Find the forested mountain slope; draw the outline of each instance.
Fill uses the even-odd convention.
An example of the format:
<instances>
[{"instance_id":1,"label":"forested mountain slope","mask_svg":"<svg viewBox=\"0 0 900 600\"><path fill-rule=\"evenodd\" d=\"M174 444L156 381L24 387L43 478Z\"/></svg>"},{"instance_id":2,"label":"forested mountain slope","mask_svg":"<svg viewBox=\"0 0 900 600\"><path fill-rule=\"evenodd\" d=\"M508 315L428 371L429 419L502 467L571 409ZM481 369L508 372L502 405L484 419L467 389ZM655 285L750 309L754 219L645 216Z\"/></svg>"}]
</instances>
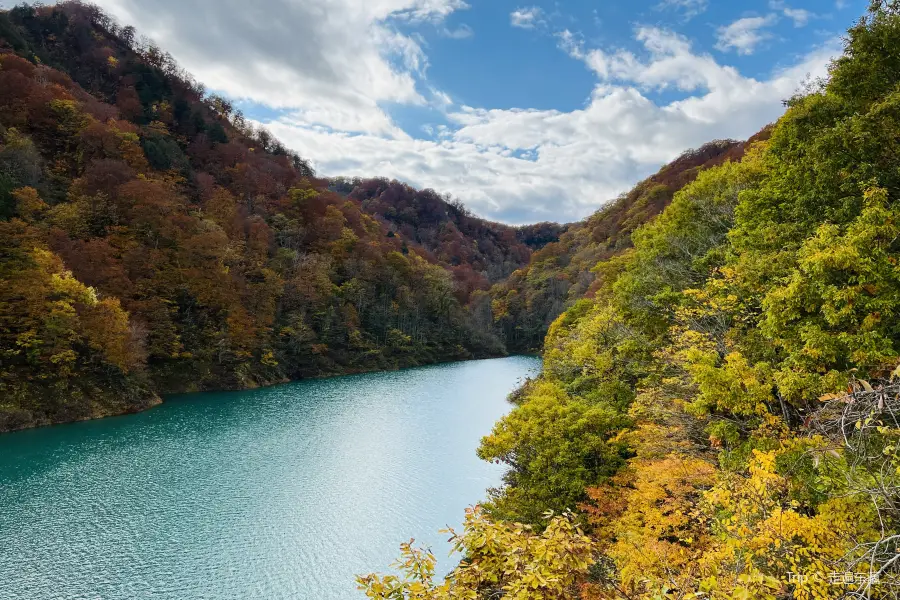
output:
<instances>
[{"instance_id":1,"label":"forested mountain slope","mask_svg":"<svg viewBox=\"0 0 900 600\"><path fill-rule=\"evenodd\" d=\"M489 298L470 300L472 290L487 288L487 279L467 288L424 245L365 210L360 200L330 192L301 158L289 152L264 131L253 129L224 99L204 96L204 90L153 44L135 41L133 29L117 27L95 8L71 1L51 7L19 7L0 14L0 274L0 431L142 409L166 392L247 387L300 377L385 368L504 353L503 345L492 333ZM525 264L529 250L516 242L495 256ZM492 271L492 254L469 266L463 256L458 268Z\"/></svg>"},{"instance_id":2,"label":"forested mountain slope","mask_svg":"<svg viewBox=\"0 0 900 600\"><path fill-rule=\"evenodd\" d=\"M461 203L442 196L432 190L417 190L401 182L382 179L346 179L331 179L331 188L361 202L363 210L389 224L391 230L420 245L454 273L454 277L466 295L477 289L486 290L529 262L532 252L558 240L566 226L553 223L542 223L517 227L487 221L474 215Z\"/></svg>"},{"instance_id":3,"label":"forested mountain slope","mask_svg":"<svg viewBox=\"0 0 900 600\"><path fill-rule=\"evenodd\" d=\"M598 275L594 268L599 262L624 253L632 246L631 234L639 227L651 221L670 204L675 193L691 182L704 170L728 161L740 161L747 144L729 140L709 142L700 149L687 151L671 163L580 223L569 225L558 241L552 241L534 253L528 265L514 272L507 280L496 285L491 291L496 323L510 351L527 351L541 347L550 324L568 307L578 300L595 293ZM749 140L751 144L768 136L767 128Z\"/></svg>"},{"instance_id":4,"label":"forested mountain slope","mask_svg":"<svg viewBox=\"0 0 900 600\"><path fill-rule=\"evenodd\" d=\"M705 171L680 191L657 219L633 232L633 251L600 263L594 297L580 300L552 324L545 343L545 372L513 397L517 407L481 442L480 456L508 466L504 484L484 507L469 512L465 529L455 536L463 561L445 582L430 578L431 555L406 546L401 567L408 579L372 576L359 580L370 598L473 598L654 600L659 599L780 599L897 598L900 594L900 142L900 1L874 1L868 14L847 33L843 55L832 63L829 77L788 102L788 108L767 139L747 147L742 162L728 162Z\"/></svg>"}]
</instances>

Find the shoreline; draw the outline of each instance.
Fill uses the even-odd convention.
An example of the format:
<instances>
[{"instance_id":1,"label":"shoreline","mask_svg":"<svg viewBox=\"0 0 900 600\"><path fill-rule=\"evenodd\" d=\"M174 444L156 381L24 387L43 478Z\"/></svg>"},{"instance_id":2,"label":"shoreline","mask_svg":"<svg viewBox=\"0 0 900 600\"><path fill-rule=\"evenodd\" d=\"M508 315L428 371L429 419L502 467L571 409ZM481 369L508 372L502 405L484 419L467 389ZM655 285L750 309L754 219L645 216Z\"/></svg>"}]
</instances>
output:
<instances>
[{"instance_id":1,"label":"shoreline","mask_svg":"<svg viewBox=\"0 0 900 600\"><path fill-rule=\"evenodd\" d=\"M19 428L0 431L0 438L7 434L66 425L143 413L163 405L171 398L199 394L237 392L259 390L305 381L313 381L379 373L391 373L406 370L458 363L463 363L484 360L493 360L518 356L527 356L537 358L542 358L541 353L520 353L466 358L438 361L415 365L409 365L388 369L354 369L343 372L338 372L273 382L262 385L238 387L226 387L157 393L151 398L145 406L136 410L127 410L119 412L112 412L70 420L50 423L40 423Z\"/></svg>"}]
</instances>

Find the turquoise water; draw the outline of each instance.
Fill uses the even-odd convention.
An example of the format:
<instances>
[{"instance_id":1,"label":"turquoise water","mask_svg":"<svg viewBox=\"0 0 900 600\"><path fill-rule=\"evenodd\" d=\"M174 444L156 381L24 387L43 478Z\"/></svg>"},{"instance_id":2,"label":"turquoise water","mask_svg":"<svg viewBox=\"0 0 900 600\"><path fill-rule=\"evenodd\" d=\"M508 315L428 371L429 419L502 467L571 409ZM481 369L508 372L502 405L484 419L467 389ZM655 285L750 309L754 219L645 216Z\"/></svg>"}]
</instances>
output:
<instances>
[{"instance_id":1,"label":"turquoise water","mask_svg":"<svg viewBox=\"0 0 900 600\"><path fill-rule=\"evenodd\" d=\"M443 570L452 566L445 537L436 530L460 522L465 507L484 498L486 488L500 482L501 468L478 460L474 453L479 440L509 408L505 398L519 380L540 370L540 360L528 357L515 357L297 383L256 391L182 396L142 414L0 435L0 600L185 600L264 599L339 600L365 597L355 588L354 574L386 570L398 553L399 543L413 537L434 549Z\"/></svg>"}]
</instances>

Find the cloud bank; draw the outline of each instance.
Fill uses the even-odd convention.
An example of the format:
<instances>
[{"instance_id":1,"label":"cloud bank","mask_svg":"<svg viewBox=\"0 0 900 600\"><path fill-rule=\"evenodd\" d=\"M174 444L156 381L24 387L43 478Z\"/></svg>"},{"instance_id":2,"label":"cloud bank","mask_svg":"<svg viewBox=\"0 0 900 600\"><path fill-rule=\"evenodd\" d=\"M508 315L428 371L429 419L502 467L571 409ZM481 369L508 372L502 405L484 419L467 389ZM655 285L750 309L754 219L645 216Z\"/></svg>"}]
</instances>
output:
<instances>
[{"instance_id":1,"label":"cloud bank","mask_svg":"<svg viewBox=\"0 0 900 600\"><path fill-rule=\"evenodd\" d=\"M446 32L446 17L468 7L463 0L272 0L261 4L238 0L101 0L100 4L124 22L137 24L139 31L153 38L210 88L275 110L265 125L286 144L311 159L322 175L387 176L455 195L480 215L516 224L544 220L569 221L583 218L686 149L717 138L746 138L782 114L782 100L792 95L807 75L822 76L836 47L821 48L762 79L749 78L693 47L691 41L662 28L640 27L633 33L641 51L586 47L577 35L563 30L556 38L560 47L597 77L582 108L568 112L522 108L504 109L458 105L443 91L432 88L427 79L428 58L421 37L403 33L405 25L418 24ZM384 108L393 105L427 107L443 114L444 125L436 126L431 139L416 139L399 128ZM530 22L526 8L510 16L510 25L521 27ZM671 7L701 9L706 2L669 1ZM733 36L729 49L753 46Z\"/></svg>"}]
</instances>

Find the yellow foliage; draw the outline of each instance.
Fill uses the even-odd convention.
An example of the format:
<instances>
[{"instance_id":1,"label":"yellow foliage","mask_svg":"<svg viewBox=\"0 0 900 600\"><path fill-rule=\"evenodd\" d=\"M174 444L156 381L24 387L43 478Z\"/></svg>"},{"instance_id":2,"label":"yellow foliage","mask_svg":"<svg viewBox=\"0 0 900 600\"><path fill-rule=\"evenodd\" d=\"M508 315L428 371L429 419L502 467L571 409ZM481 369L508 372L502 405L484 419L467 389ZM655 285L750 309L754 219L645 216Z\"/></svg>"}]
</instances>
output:
<instances>
[{"instance_id":1,"label":"yellow foliage","mask_svg":"<svg viewBox=\"0 0 900 600\"><path fill-rule=\"evenodd\" d=\"M13 190L12 195L16 202L16 208L19 215L25 222L32 222L49 208L47 204L41 199L38 193L34 188L28 187Z\"/></svg>"},{"instance_id":2,"label":"yellow foliage","mask_svg":"<svg viewBox=\"0 0 900 600\"><path fill-rule=\"evenodd\" d=\"M630 490L625 498L626 510L609 528L609 539L614 540L605 553L616 562L618 569L619 585L633 594L662 594L664 589L689 587L700 575L697 561L709 544L709 534L695 504L702 491L714 484L715 468L706 460L679 456L670 456L660 460L632 462L631 467Z\"/></svg>"},{"instance_id":3,"label":"yellow foliage","mask_svg":"<svg viewBox=\"0 0 900 600\"><path fill-rule=\"evenodd\" d=\"M368 598L380 600L485 600L502 597L512 600L569 600L577 591L577 585L592 563L594 544L576 525L572 516L567 514L552 518L542 534L535 533L530 527L521 524L489 521L479 508L467 509L463 532L449 531L455 552L462 554L461 562L440 585L434 582L435 559L432 552L414 548L412 542L401 545L402 558L393 565L403 573L402 577L371 575L357 578L359 585Z\"/></svg>"}]
</instances>

